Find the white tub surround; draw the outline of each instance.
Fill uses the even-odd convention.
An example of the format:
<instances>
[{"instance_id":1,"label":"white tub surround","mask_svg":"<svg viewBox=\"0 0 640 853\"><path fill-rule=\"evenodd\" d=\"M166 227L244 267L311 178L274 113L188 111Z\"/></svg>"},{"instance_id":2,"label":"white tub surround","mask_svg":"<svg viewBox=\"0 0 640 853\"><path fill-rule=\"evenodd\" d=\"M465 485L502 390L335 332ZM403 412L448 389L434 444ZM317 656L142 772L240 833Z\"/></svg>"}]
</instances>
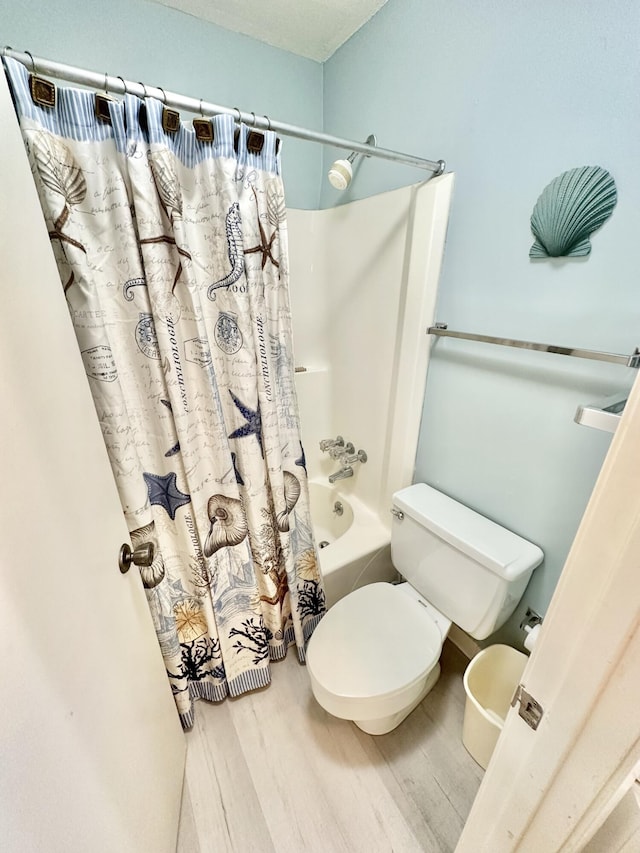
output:
<instances>
[{"instance_id":1,"label":"white tub surround","mask_svg":"<svg viewBox=\"0 0 640 853\"><path fill-rule=\"evenodd\" d=\"M328 486L328 476L340 468L340 462L319 451L319 441L339 434L367 453L367 462L353 464L353 476L337 482L338 491L354 510L353 527L320 554L329 605L353 589L353 585L394 578L389 556L391 495L412 481L430 348L426 328L433 323L454 175L446 174L423 183L322 211L289 211L291 298L296 366L307 368L296 375L302 434L310 478Z\"/></svg>"},{"instance_id":2,"label":"white tub surround","mask_svg":"<svg viewBox=\"0 0 640 853\"><path fill-rule=\"evenodd\" d=\"M367 465L358 466L354 478L342 482L346 494L359 493L370 507L387 516L392 492L411 483L429 355L429 340L425 329L433 323L454 175L447 174L426 182L327 210L288 212L290 239L291 297L296 364L308 369L296 375L304 440L311 477L325 477L339 466L326 455L319 455L318 441L340 434L368 453Z\"/></svg>"}]
</instances>

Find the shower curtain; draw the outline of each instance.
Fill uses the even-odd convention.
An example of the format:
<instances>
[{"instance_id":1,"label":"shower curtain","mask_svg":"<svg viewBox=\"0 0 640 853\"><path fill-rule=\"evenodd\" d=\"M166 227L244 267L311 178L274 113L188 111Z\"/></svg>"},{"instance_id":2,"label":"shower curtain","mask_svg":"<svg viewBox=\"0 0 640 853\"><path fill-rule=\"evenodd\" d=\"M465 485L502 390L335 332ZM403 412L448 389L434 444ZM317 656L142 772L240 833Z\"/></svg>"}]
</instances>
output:
<instances>
[{"instance_id":1,"label":"shower curtain","mask_svg":"<svg viewBox=\"0 0 640 853\"><path fill-rule=\"evenodd\" d=\"M56 87L55 105L48 104L24 66L6 57L4 62L60 275L133 545L152 540L156 548L152 566L139 569L182 725L193 724L193 698L220 700L270 683L269 661L282 658L292 643L304 662L305 645L326 607L310 522L304 451L301 444L295 391L288 285L287 232L277 137L236 125L229 115L187 124L158 100L127 95L120 101L77 89Z\"/></svg>"}]
</instances>

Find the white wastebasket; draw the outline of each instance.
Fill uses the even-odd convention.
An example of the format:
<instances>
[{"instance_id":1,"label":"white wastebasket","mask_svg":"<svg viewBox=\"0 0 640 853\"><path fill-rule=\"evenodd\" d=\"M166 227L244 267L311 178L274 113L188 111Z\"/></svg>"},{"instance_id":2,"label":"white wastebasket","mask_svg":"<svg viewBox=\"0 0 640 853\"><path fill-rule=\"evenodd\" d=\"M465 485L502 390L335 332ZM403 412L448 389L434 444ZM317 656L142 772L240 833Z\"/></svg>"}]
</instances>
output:
<instances>
[{"instance_id":1,"label":"white wastebasket","mask_svg":"<svg viewBox=\"0 0 640 853\"><path fill-rule=\"evenodd\" d=\"M463 744L471 755L480 766L486 769L503 726L513 696L524 670L528 656L507 645L496 644L488 647L476 655L466 668L463 681L466 694L466 702L463 726Z\"/></svg>"}]
</instances>

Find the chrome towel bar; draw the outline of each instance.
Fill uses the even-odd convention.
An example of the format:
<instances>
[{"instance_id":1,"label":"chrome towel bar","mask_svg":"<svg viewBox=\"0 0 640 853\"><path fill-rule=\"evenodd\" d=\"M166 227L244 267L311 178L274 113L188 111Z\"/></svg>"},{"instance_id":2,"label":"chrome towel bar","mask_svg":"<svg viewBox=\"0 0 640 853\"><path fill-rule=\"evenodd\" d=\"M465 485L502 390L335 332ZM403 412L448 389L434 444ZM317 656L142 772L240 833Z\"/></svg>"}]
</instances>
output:
<instances>
[{"instance_id":1,"label":"chrome towel bar","mask_svg":"<svg viewBox=\"0 0 640 853\"><path fill-rule=\"evenodd\" d=\"M564 347L540 343L449 330L446 324L438 323L426 329L428 334L440 337L448 337L512 347L545 352L624 365L636 369L640 367L640 351L637 347L631 355L618 354L570 347Z\"/></svg>"}]
</instances>

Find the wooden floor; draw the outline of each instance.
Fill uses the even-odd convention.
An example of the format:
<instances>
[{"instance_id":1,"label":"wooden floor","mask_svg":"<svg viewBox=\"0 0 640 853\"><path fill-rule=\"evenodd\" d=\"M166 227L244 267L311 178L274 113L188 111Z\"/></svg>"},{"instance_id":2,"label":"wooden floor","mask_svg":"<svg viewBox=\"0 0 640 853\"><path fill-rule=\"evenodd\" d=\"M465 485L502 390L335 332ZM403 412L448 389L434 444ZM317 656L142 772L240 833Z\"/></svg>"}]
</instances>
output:
<instances>
[{"instance_id":1,"label":"wooden floor","mask_svg":"<svg viewBox=\"0 0 640 853\"><path fill-rule=\"evenodd\" d=\"M435 688L400 727L387 735L374 737L361 732L353 723L330 716L313 700L305 667L300 665L291 651L285 660L273 666L273 683L268 689L217 705L198 702L195 726L188 736L187 770L177 853L322 853L412 853L416 851L453 852L483 773L463 747L461 737L464 697L462 674L467 661L455 647L446 642L442 658L442 675Z\"/></svg>"}]
</instances>

